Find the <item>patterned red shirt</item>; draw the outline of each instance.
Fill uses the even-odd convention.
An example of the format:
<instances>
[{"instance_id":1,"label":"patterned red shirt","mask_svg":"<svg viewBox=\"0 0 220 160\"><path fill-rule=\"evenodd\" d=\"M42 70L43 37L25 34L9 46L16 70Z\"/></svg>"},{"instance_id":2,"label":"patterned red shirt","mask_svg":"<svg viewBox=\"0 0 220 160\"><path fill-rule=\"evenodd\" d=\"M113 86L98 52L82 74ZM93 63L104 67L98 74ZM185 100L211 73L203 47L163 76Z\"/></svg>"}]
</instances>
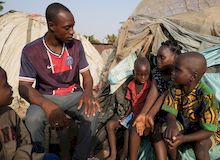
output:
<instances>
[{"instance_id":1,"label":"patterned red shirt","mask_svg":"<svg viewBox=\"0 0 220 160\"><path fill-rule=\"evenodd\" d=\"M55 53L48 48L45 42L43 37L30 43L25 46L22 52L21 59L21 66L20 70L19 79L21 81L36 82L36 88L41 94L58 95L64 95L72 92L76 90L80 89L79 73L86 71L89 69L88 63L86 59L83 47L80 41L73 39L72 42L63 45L63 48L60 54Z\"/></svg>"}]
</instances>

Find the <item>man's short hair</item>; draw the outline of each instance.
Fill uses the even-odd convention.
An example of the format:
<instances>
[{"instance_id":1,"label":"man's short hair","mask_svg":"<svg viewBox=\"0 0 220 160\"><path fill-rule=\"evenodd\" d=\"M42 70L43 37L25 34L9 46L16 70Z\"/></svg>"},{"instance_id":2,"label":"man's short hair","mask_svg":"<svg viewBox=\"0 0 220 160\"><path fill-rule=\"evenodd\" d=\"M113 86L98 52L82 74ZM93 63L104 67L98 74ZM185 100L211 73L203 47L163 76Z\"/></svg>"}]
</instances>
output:
<instances>
[{"instance_id":1,"label":"man's short hair","mask_svg":"<svg viewBox=\"0 0 220 160\"><path fill-rule=\"evenodd\" d=\"M47 23L50 21L54 21L56 19L57 15L61 10L64 11L68 12L72 13L71 12L68 8L63 5L59 3L53 3L49 5L46 10L46 17Z\"/></svg>"}]
</instances>

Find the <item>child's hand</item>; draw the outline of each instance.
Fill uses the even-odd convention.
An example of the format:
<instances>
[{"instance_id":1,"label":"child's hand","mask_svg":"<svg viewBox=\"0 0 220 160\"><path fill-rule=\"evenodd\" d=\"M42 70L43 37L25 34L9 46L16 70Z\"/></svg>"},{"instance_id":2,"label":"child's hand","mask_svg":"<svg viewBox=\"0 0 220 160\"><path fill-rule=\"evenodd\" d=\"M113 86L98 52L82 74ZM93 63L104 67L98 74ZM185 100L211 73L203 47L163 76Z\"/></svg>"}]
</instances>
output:
<instances>
[{"instance_id":1,"label":"child's hand","mask_svg":"<svg viewBox=\"0 0 220 160\"><path fill-rule=\"evenodd\" d=\"M183 143L184 143L184 135L182 134L180 134L176 136L171 139L173 140L167 139L164 140L168 143L168 147L171 149L175 149L176 148Z\"/></svg>"},{"instance_id":2,"label":"child's hand","mask_svg":"<svg viewBox=\"0 0 220 160\"><path fill-rule=\"evenodd\" d=\"M165 139L168 139L172 141L174 138L175 137L179 134L179 131L177 126L176 121L174 122L170 122L167 127L163 135Z\"/></svg>"},{"instance_id":3,"label":"child's hand","mask_svg":"<svg viewBox=\"0 0 220 160\"><path fill-rule=\"evenodd\" d=\"M143 136L145 128L145 124L141 122L138 122L136 125L136 130L139 136Z\"/></svg>"},{"instance_id":4,"label":"child's hand","mask_svg":"<svg viewBox=\"0 0 220 160\"><path fill-rule=\"evenodd\" d=\"M140 137L141 136L142 136L144 132L145 128L145 114L139 114L135 120L132 126L137 128L136 129L136 130Z\"/></svg>"}]
</instances>

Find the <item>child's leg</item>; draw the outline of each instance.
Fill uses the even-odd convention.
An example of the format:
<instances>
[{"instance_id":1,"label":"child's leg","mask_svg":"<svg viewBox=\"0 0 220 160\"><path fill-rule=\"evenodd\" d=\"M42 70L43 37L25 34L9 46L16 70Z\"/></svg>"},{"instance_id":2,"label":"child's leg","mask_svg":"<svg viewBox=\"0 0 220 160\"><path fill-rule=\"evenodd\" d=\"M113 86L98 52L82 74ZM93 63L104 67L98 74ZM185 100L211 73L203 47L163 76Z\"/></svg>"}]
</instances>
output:
<instances>
[{"instance_id":1,"label":"child's leg","mask_svg":"<svg viewBox=\"0 0 220 160\"><path fill-rule=\"evenodd\" d=\"M134 127L132 127L130 131L129 147L130 155L130 160L137 160L137 156L140 145L140 139L141 139L137 132L136 133L136 128Z\"/></svg>"},{"instance_id":2,"label":"child's leg","mask_svg":"<svg viewBox=\"0 0 220 160\"><path fill-rule=\"evenodd\" d=\"M210 160L209 151L210 147L211 149L212 143L212 142L210 138L203 140L195 143L195 145L193 147L195 154L197 160Z\"/></svg>"},{"instance_id":3,"label":"child's leg","mask_svg":"<svg viewBox=\"0 0 220 160\"><path fill-rule=\"evenodd\" d=\"M163 140L155 142L152 142L152 146L153 145L156 157L157 160L167 160L167 153L166 146Z\"/></svg>"},{"instance_id":4,"label":"child's leg","mask_svg":"<svg viewBox=\"0 0 220 160\"><path fill-rule=\"evenodd\" d=\"M170 159L173 160L177 160L177 148L171 148L173 149L170 148L168 143L166 142L165 141L165 145Z\"/></svg>"},{"instance_id":5,"label":"child's leg","mask_svg":"<svg viewBox=\"0 0 220 160\"><path fill-rule=\"evenodd\" d=\"M155 153L156 157L157 160L167 160L167 151L166 146L161 133L161 127L160 123L155 123L154 129L152 133L150 135L151 141L154 148Z\"/></svg>"},{"instance_id":6,"label":"child's leg","mask_svg":"<svg viewBox=\"0 0 220 160\"><path fill-rule=\"evenodd\" d=\"M128 153L128 149L129 135L129 131L127 128L124 132L124 141L122 153L120 159L121 160L125 160L127 157Z\"/></svg>"},{"instance_id":7,"label":"child's leg","mask_svg":"<svg viewBox=\"0 0 220 160\"><path fill-rule=\"evenodd\" d=\"M110 120L107 122L106 129L107 127L108 137L110 148L110 155L108 159L109 160L115 160L116 158L117 153L116 146L116 139L115 132L118 128L122 127L121 126L118 120Z\"/></svg>"}]
</instances>

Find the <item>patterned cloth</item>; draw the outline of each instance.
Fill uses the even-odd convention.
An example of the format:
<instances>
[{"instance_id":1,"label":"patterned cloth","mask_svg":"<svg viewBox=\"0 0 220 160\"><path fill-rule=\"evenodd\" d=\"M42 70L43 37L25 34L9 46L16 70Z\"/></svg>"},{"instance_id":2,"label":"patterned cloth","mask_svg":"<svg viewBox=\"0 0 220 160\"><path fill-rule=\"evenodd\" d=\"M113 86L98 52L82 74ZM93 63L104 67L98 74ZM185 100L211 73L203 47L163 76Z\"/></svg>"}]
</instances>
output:
<instances>
[{"instance_id":1,"label":"patterned cloth","mask_svg":"<svg viewBox=\"0 0 220 160\"><path fill-rule=\"evenodd\" d=\"M218 117L219 109L218 103L213 92L205 83L201 82L187 95L180 89L174 88L169 91L169 93L165 99L162 109L176 116L178 121L179 121L183 124L184 130L188 133L194 132L200 129L204 129L210 131L215 132L216 141L220 143L220 125L218 121Z\"/></svg>"},{"instance_id":2,"label":"patterned cloth","mask_svg":"<svg viewBox=\"0 0 220 160\"><path fill-rule=\"evenodd\" d=\"M144 106L147 95L149 91L150 86L150 82L146 82L143 87L139 93L136 92L136 87L135 80L132 80L128 85L127 89L126 98L127 99L131 101L132 105L132 110L134 114L134 117L136 117L141 111Z\"/></svg>"},{"instance_id":3,"label":"patterned cloth","mask_svg":"<svg viewBox=\"0 0 220 160\"><path fill-rule=\"evenodd\" d=\"M164 74L163 76L162 73L158 68L159 67L155 67L152 71L152 76L155 81L156 79L157 87L158 91L160 95L164 93L173 83L174 82L172 82L170 77L165 78Z\"/></svg>"}]
</instances>

